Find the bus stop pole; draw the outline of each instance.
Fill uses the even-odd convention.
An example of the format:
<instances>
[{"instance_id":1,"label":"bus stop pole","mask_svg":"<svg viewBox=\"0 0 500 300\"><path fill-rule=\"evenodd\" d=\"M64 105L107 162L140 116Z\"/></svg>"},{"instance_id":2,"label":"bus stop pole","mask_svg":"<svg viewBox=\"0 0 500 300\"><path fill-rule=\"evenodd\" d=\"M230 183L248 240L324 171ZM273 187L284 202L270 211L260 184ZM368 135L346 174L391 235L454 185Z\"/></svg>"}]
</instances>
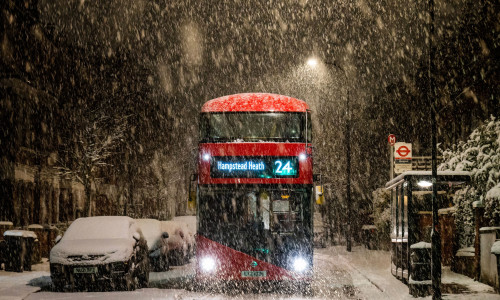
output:
<instances>
[{"instance_id":1,"label":"bus stop pole","mask_svg":"<svg viewBox=\"0 0 500 300\"><path fill-rule=\"evenodd\" d=\"M435 84L433 76L435 73L435 65L434 61L435 51L435 46L434 9L434 0L428 0L430 22L429 25L429 32L430 36L429 41L429 72L428 76L429 84L429 94L431 124L432 162L432 223L433 225L431 235L431 261L432 295L432 299L441 299L441 251L438 216L437 189L437 164L436 160L437 148L437 141L436 137L437 131L435 104L436 93L435 88Z\"/></svg>"},{"instance_id":2,"label":"bus stop pole","mask_svg":"<svg viewBox=\"0 0 500 300\"><path fill-rule=\"evenodd\" d=\"M346 111L347 109L346 128L346 165L347 163L346 169L347 183L346 187L347 199L347 223L346 244L347 252L351 252L352 248L352 227L351 212L352 208L351 193L351 160L350 137L350 130L351 132L350 123L351 121L349 103L349 95L350 97L349 90L347 92Z\"/></svg>"},{"instance_id":3,"label":"bus stop pole","mask_svg":"<svg viewBox=\"0 0 500 300\"><path fill-rule=\"evenodd\" d=\"M389 146L390 150L390 180L392 180L394 176L394 146L392 145Z\"/></svg>"}]
</instances>

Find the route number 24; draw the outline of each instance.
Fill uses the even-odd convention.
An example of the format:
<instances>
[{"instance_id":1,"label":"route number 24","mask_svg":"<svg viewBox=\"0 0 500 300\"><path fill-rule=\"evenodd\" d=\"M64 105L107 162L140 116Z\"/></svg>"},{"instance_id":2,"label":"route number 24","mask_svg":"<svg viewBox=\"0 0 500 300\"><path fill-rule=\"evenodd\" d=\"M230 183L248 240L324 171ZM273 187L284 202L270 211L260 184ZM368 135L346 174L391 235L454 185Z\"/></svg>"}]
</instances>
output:
<instances>
[{"instance_id":1,"label":"route number 24","mask_svg":"<svg viewBox=\"0 0 500 300\"><path fill-rule=\"evenodd\" d=\"M279 165L278 166L276 169L276 174L291 174L292 170L293 170L291 166L289 165L291 164L289 160L284 166L282 162L278 160L279 161L275 161L275 165Z\"/></svg>"}]
</instances>

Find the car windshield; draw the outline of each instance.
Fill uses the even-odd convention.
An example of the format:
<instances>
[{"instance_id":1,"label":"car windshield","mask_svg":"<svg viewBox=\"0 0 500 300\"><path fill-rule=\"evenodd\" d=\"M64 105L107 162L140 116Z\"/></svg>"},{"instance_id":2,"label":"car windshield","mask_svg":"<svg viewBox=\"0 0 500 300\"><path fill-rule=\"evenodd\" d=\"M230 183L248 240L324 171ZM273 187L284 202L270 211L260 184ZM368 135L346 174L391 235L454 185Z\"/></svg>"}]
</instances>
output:
<instances>
[{"instance_id":1,"label":"car windshield","mask_svg":"<svg viewBox=\"0 0 500 300\"><path fill-rule=\"evenodd\" d=\"M234 142L239 141L277 141L300 142L304 139L305 118L303 113L273 113L269 112L261 113L248 112L242 113L234 113L206 113L201 115L201 139L205 141L230 141ZM308 120L308 134L309 136L311 131L310 120Z\"/></svg>"},{"instance_id":2,"label":"car windshield","mask_svg":"<svg viewBox=\"0 0 500 300\"><path fill-rule=\"evenodd\" d=\"M82 218L74 221L65 233L63 239L66 240L77 240L100 239L119 239L130 238L129 228L130 226L130 222L128 218L120 217L94 217L92 218Z\"/></svg>"}]
</instances>

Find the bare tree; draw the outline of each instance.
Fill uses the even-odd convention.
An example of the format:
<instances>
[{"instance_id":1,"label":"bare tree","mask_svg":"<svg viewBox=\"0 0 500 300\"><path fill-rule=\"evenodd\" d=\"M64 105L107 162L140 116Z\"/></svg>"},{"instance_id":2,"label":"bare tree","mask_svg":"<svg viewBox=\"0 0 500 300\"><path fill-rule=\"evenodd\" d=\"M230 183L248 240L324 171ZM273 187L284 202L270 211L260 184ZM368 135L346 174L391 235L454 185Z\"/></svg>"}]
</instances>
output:
<instances>
[{"instance_id":1,"label":"bare tree","mask_svg":"<svg viewBox=\"0 0 500 300\"><path fill-rule=\"evenodd\" d=\"M66 157L59 159L57 167L60 175L73 177L84 186L85 195L84 214L90 217L91 213L91 186L101 179L99 171L106 167L112 166L113 157L117 155L121 145L124 141L125 131L128 126L128 116L115 117L111 117L100 111L90 111L88 119L82 119L82 125L80 131L76 133L64 144Z\"/></svg>"}]
</instances>

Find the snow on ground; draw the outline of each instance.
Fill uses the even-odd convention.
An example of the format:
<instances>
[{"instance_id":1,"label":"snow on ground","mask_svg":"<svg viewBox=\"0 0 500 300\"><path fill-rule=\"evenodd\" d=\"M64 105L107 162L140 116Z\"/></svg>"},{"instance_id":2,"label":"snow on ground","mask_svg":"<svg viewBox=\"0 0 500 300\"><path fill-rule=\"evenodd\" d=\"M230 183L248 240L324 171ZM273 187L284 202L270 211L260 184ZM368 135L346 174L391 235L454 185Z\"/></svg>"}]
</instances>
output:
<instances>
[{"instance_id":1,"label":"snow on ground","mask_svg":"<svg viewBox=\"0 0 500 300\"><path fill-rule=\"evenodd\" d=\"M354 247L352 252L348 253L344 247L337 246L329 248L335 251L341 261L347 261L347 266L357 271L350 274L353 276L355 286L360 288L362 296L361 298L368 299L415 299L408 292L408 287L391 275L390 264L390 253L386 251L368 250L363 247ZM500 295L496 293L492 287L474 280L466 276L452 272L449 267L444 267L442 274L442 282L446 287L442 289L443 299L500 299ZM364 282L363 278L377 287L377 291L369 288L371 287ZM450 290L454 290L460 294L451 294ZM429 296L421 299L430 299L433 297Z\"/></svg>"},{"instance_id":2,"label":"snow on ground","mask_svg":"<svg viewBox=\"0 0 500 300\"><path fill-rule=\"evenodd\" d=\"M231 288L205 291L193 290L194 266L196 260L192 259L190 263L182 266L173 266L169 272L150 273L150 288L133 291L60 293L51 292L48 262L35 265L32 272L17 273L0 271L0 300L23 299L33 300L42 299L115 299L119 300L138 299L311 299L287 290L272 289L258 294L252 289L237 289ZM408 287L390 274L390 253L386 251L368 250L363 247L353 247L353 251L349 253L345 250L345 246L334 246L322 249L316 249L314 258L315 272L312 286L314 293L313 299L416 299L408 294ZM447 286L454 285L459 288L460 294L449 294L449 291L443 290L443 299L500 299L500 295L495 293L492 287L474 281L468 277L451 272L448 268L443 268L443 283ZM430 296L422 299L431 299Z\"/></svg>"},{"instance_id":3,"label":"snow on ground","mask_svg":"<svg viewBox=\"0 0 500 300\"><path fill-rule=\"evenodd\" d=\"M1 270L0 273L0 300L10 300L23 299L27 296L40 290L40 286L50 286L51 283L50 278L49 264L46 258L43 258L41 264L32 265L32 271L19 273L15 272L8 272ZM28 285L31 281L32 285Z\"/></svg>"}]
</instances>

